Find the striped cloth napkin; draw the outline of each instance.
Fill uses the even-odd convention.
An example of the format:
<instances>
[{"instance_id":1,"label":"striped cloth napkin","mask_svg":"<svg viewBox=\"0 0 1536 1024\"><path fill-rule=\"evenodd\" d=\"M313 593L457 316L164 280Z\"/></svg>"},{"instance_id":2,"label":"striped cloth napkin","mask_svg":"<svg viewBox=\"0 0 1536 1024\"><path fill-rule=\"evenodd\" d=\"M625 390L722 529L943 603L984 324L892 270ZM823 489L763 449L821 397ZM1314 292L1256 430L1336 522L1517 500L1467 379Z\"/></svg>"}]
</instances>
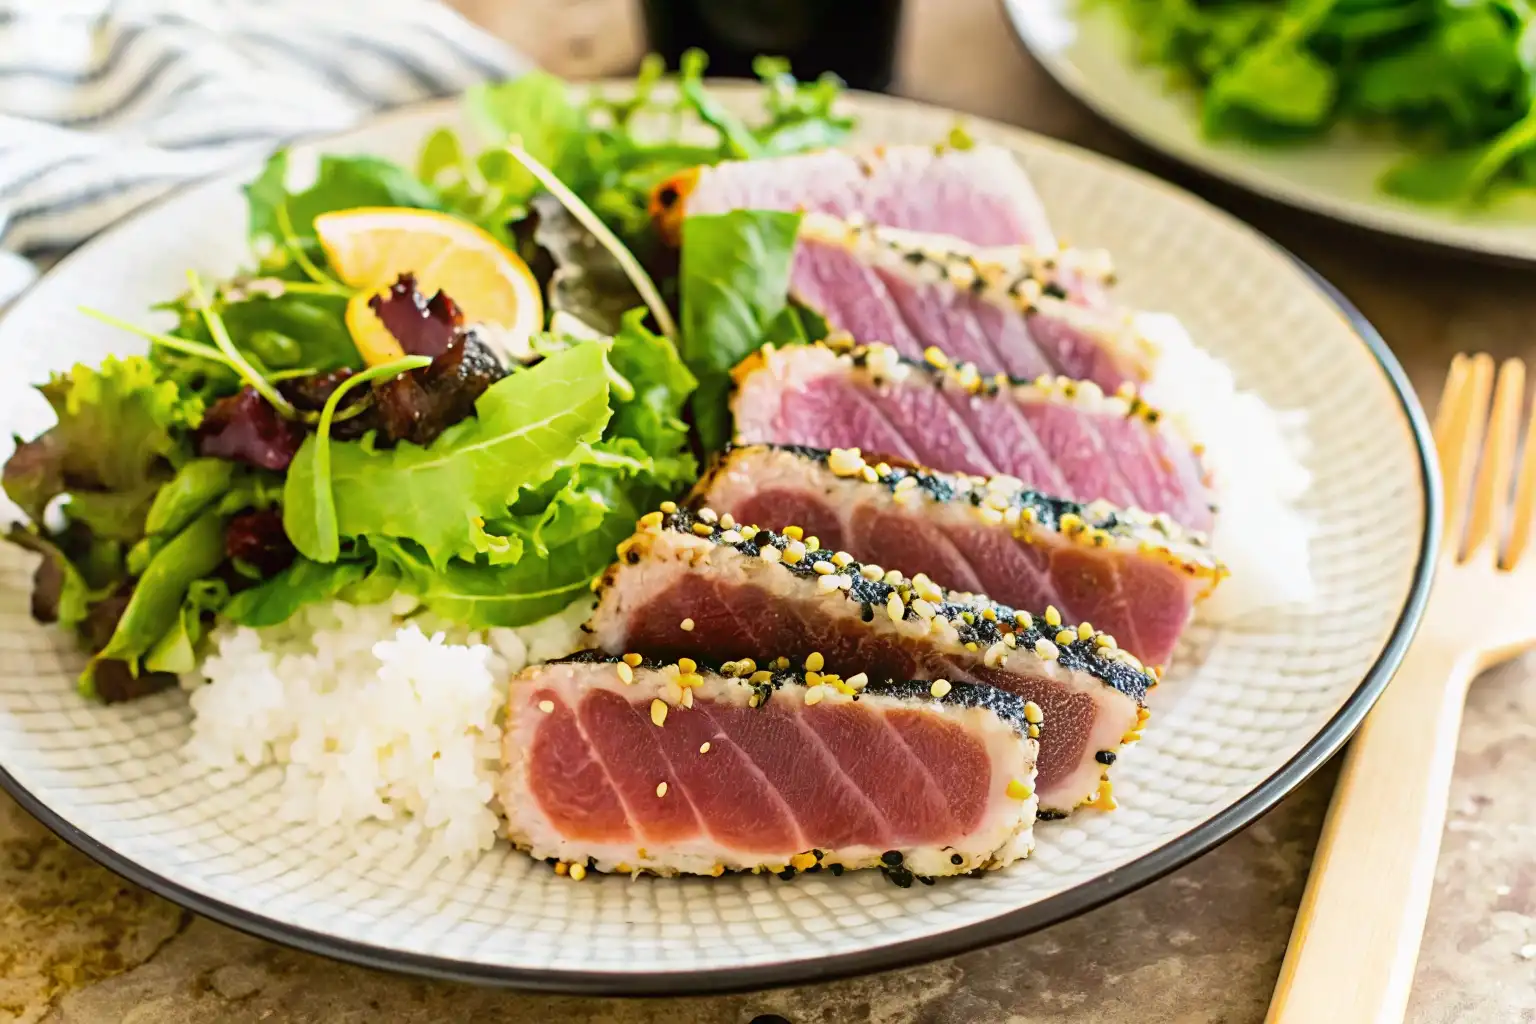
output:
<instances>
[{"instance_id":1,"label":"striped cloth napkin","mask_svg":"<svg viewBox=\"0 0 1536 1024\"><path fill-rule=\"evenodd\" d=\"M383 108L459 92L479 80L509 77L526 67L520 57L443 6L426 0L0 0L0 307L31 281L38 268L131 210L186 182L264 154L286 139L338 131Z\"/></svg>"}]
</instances>

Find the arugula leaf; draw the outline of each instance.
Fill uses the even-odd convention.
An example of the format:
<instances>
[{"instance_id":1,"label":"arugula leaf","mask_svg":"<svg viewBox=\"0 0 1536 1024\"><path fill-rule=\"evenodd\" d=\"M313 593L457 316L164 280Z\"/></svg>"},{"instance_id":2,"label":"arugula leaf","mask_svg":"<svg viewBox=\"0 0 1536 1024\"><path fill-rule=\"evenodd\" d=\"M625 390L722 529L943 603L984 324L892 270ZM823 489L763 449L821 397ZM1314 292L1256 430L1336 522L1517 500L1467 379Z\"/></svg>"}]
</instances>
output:
<instances>
[{"instance_id":1,"label":"arugula leaf","mask_svg":"<svg viewBox=\"0 0 1536 1024\"><path fill-rule=\"evenodd\" d=\"M609 418L605 344L583 344L556 354L489 387L476 403L476 416L449 428L427 448L404 442L389 450L375 448L368 440L333 444L331 482L340 537L407 538L421 545L433 565L444 566L453 557L472 559L485 542L484 521L504 516L521 488L541 484L566 463L582 459L585 445L598 439ZM301 553L318 561L325 561L316 495L315 437L309 437L293 460L285 483L283 505L285 531Z\"/></svg>"},{"instance_id":2,"label":"arugula leaf","mask_svg":"<svg viewBox=\"0 0 1536 1024\"><path fill-rule=\"evenodd\" d=\"M695 421L706 449L718 449L730 438L726 405L730 369L763 343L770 324L787 308L789 277L801 215L794 213L741 210L723 214L692 216L683 219L680 275L681 311L681 344L684 361L700 381L694 400Z\"/></svg>"},{"instance_id":3,"label":"arugula leaf","mask_svg":"<svg viewBox=\"0 0 1536 1024\"><path fill-rule=\"evenodd\" d=\"M300 557L285 570L255 586L235 594L222 609L223 617L243 626L260 627L276 625L286 620L306 604L332 599L349 587L361 582L373 568L367 561L342 561L326 564Z\"/></svg>"}]
</instances>

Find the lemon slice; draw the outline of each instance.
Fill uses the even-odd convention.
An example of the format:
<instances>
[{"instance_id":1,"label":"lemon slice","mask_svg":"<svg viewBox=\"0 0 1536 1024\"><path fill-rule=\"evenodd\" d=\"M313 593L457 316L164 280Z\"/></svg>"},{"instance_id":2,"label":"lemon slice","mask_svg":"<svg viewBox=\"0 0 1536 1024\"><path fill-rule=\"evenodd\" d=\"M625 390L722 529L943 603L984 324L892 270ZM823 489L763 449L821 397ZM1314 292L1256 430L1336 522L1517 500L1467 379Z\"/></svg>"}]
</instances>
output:
<instances>
[{"instance_id":1,"label":"lemon slice","mask_svg":"<svg viewBox=\"0 0 1536 1024\"><path fill-rule=\"evenodd\" d=\"M480 228L443 213L404 208L355 208L323 214L315 218L315 230L332 270L347 284L362 290L348 303L345 322L360 354L370 366L402 358L404 350L369 307L369 298L387 289L401 273L414 273L420 292L429 296L439 290L445 291L463 311L466 323L488 325L487 338L507 355L527 348L528 339L542 328L544 312L539 285L524 261Z\"/></svg>"}]
</instances>

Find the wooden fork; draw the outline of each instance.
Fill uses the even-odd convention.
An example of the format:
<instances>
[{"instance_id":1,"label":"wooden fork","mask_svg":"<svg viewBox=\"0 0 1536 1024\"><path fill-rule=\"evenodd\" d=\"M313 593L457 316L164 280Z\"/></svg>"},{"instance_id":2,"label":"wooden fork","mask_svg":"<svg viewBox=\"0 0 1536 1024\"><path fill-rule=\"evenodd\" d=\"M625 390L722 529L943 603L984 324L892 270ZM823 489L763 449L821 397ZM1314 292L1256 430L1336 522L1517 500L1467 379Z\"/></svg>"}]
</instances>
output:
<instances>
[{"instance_id":1,"label":"wooden fork","mask_svg":"<svg viewBox=\"0 0 1536 1024\"><path fill-rule=\"evenodd\" d=\"M1446 492L1444 544L1423 623L1400 668L1351 743L1325 824L1266 1024L1397 1024L1403 1020L1426 917L1446 813L1463 706L1470 681L1482 670L1536 645L1536 561L1525 561L1536 500L1536 409L1531 416L1517 480L1513 479L1525 385L1525 364L1514 358L1499 368L1495 390L1493 359L1481 354L1453 360L1436 414L1434 432Z\"/></svg>"}]
</instances>

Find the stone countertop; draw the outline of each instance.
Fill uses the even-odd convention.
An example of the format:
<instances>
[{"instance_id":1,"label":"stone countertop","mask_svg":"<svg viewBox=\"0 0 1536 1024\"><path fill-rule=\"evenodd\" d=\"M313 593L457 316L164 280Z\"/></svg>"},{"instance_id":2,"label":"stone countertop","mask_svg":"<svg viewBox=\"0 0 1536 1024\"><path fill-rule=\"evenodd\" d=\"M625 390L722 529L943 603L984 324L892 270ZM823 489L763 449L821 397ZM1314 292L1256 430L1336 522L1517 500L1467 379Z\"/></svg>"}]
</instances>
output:
<instances>
[{"instance_id":1,"label":"stone countertop","mask_svg":"<svg viewBox=\"0 0 1536 1024\"><path fill-rule=\"evenodd\" d=\"M1034 936L958 958L895 973L817 986L729 997L627 1001L525 995L396 977L340 965L250 938L182 911L92 864L0 795L0 1020L81 1024L178 1024L184 1022L538 1021L553 1024L745 1024L766 1013L799 1024L1132 1022L1139 1024L1256 1024L1263 1019L1335 774L1330 766L1251 828L1207 856L1129 897ZM1020 52L993 0L908 0L897 92L1052 134L1143 166L1225 205L1315 265L1378 325L1429 402L1452 353L1466 348L1536 357L1536 273L1491 267L1355 232L1212 185L1141 150L1082 110ZM1409 1017L1413 1024L1534 1024L1536 1009L1536 826L1528 792L1536 773L1536 674L1523 662L1486 675L1473 688L1463 728L1449 822ZM555 70L575 77L619 73L633 64L639 47L632 8L625 0L456 0L454 4Z\"/></svg>"}]
</instances>

